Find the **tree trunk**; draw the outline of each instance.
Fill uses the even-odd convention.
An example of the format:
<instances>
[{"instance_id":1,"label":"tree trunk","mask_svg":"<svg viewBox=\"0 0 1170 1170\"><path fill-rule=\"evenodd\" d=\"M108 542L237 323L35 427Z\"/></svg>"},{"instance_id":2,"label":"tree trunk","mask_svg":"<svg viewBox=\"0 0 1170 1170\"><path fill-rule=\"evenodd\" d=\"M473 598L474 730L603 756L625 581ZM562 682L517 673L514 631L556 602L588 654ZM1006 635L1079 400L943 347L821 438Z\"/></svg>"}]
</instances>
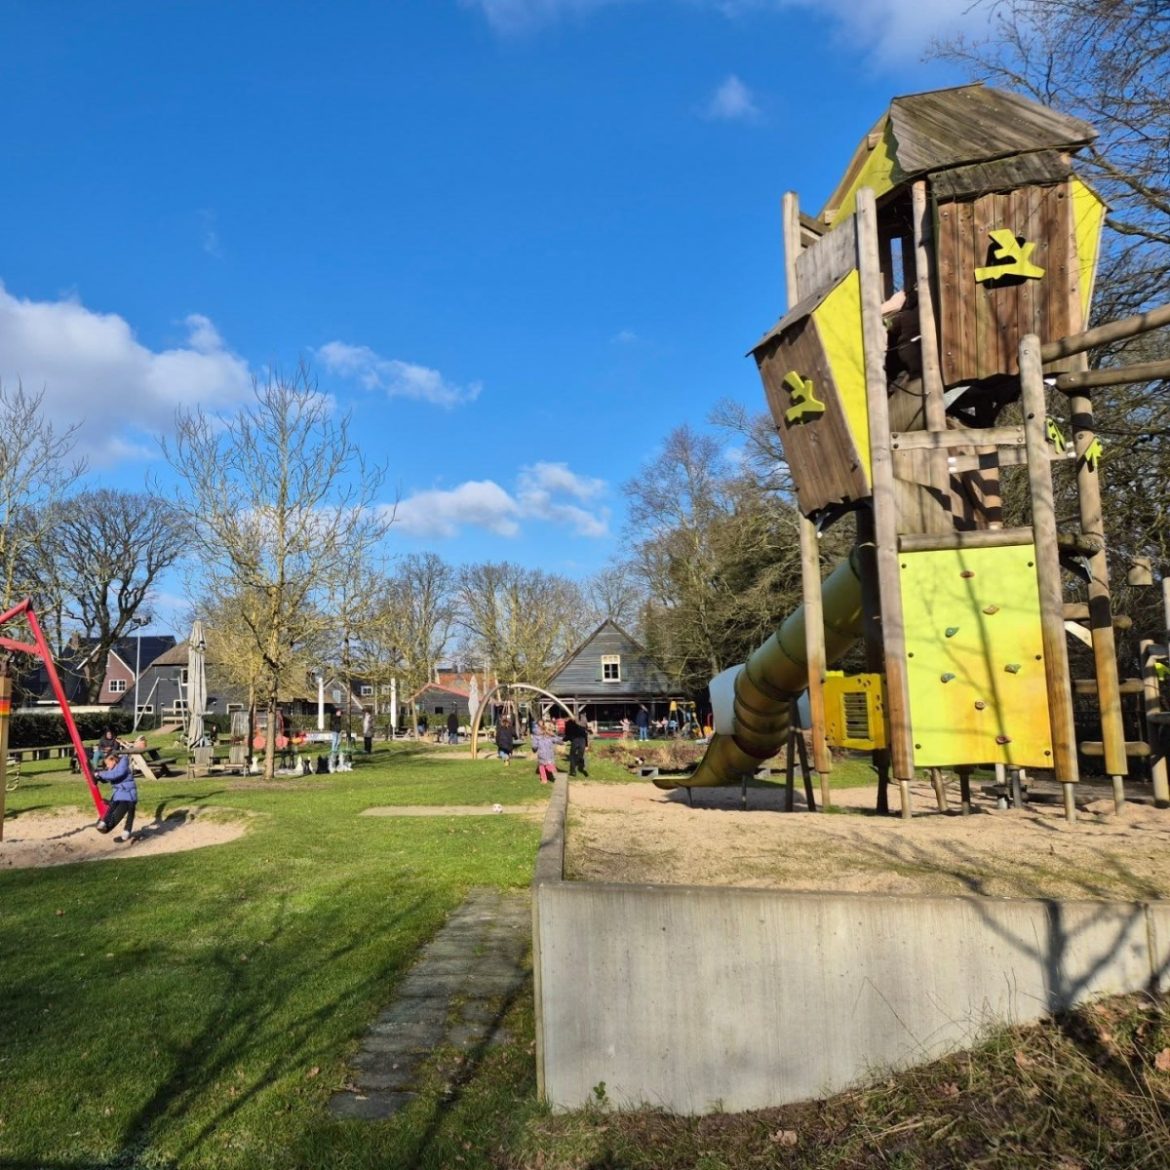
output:
<instances>
[{"instance_id":1,"label":"tree trunk","mask_svg":"<svg viewBox=\"0 0 1170 1170\"><path fill-rule=\"evenodd\" d=\"M278 693L274 684L270 689L267 699L267 730L263 774L265 781L274 779L275 770L276 752Z\"/></svg>"}]
</instances>

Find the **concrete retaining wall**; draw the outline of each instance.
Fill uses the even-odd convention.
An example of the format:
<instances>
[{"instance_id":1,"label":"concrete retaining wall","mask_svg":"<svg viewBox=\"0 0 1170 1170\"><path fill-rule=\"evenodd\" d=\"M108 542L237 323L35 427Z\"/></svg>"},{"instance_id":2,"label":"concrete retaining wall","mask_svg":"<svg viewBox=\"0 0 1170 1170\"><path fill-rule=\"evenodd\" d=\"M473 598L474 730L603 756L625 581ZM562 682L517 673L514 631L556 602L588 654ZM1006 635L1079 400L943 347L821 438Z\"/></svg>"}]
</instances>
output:
<instances>
[{"instance_id":1,"label":"concrete retaining wall","mask_svg":"<svg viewBox=\"0 0 1170 1170\"><path fill-rule=\"evenodd\" d=\"M562 881L567 792L562 778L550 804L533 891L538 1074L541 1091L554 1108L576 1108L593 1099L598 1085L617 1106L655 1105L680 1113L747 1110L822 1096L847 1088L882 1070L922 1063L968 1046L993 1024L1031 1021L1094 996L1161 987L1170 962L1170 906L1155 904L809 894L729 888L606 885Z\"/></svg>"}]
</instances>

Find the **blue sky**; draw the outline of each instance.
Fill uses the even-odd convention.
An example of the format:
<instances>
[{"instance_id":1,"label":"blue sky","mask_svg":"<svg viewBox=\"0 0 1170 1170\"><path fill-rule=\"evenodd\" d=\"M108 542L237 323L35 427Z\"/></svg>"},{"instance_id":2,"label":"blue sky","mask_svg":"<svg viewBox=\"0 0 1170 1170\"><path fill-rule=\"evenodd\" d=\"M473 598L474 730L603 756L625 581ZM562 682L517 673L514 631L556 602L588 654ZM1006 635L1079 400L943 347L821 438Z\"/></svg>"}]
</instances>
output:
<instances>
[{"instance_id":1,"label":"blue sky","mask_svg":"<svg viewBox=\"0 0 1170 1170\"><path fill-rule=\"evenodd\" d=\"M623 485L679 423L702 427L714 402L726 396L763 409L761 385L746 352L784 305L778 210L783 191L797 189L806 210L818 211L860 139L895 95L967 80L921 57L928 38L984 18L955 0L399 0L304 3L6 0L3 5L5 166L0 198L0 381L45 391L46 410L60 423L83 422L93 482L140 490L149 472L167 479L157 442L182 404L229 411L247 398L253 376L306 359L371 456L389 464L386 501L400 500L390 552L433 550L452 563L502 558L576 577L594 572L623 550ZM168 583L159 616L178 612L178 588Z\"/></svg>"}]
</instances>

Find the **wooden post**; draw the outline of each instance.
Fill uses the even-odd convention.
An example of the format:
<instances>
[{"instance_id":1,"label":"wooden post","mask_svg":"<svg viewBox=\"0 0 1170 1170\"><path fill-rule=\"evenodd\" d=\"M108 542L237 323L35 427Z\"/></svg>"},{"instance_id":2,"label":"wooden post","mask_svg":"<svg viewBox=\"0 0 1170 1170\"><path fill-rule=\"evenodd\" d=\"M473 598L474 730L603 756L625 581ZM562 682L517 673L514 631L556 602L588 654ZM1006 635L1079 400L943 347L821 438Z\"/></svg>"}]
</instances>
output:
<instances>
[{"instance_id":1,"label":"wooden post","mask_svg":"<svg viewBox=\"0 0 1170 1170\"><path fill-rule=\"evenodd\" d=\"M881 674L885 670L881 634L881 619L876 560L873 510L863 505L856 510L856 556L861 586L863 629L867 673ZM890 754L887 747L872 750L871 757L878 779L876 812L883 815L889 813L888 788L890 769Z\"/></svg>"},{"instance_id":2,"label":"wooden post","mask_svg":"<svg viewBox=\"0 0 1170 1170\"><path fill-rule=\"evenodd\" d=\"M797 729L793 722L796 715L796 701L792 700L789 707L789 721L786 751L785 786L786 799L785 804L785 811L790 813L795 811L794 781Z\"/></svg>"},{"instance_id":3,"label":"wooden post","mask_svg":"<svg viewBox=\"0 0 1170 1170\"><path fill-rule=\"evenodd\" d=\"M971 765L959 765L956 770L958 774L960 783L960 798L962 815L970 815L972 811L970 781Z\"/></svg>"},{"instance_id":4,"label":"wooden post","mask_svg":"<svg viewBox=\"0 0 1170 1170\"><path fill-rule=\"evenodd\" d=\"M1156 660L1155 643L1147 639L1140 642L1140 656L1142 671L1144 706L1146 721L1147 739L1150 749L1150 765L1155 805L1160 808L1170 807L1170 784L1168 778L1167 762L1161 747L1164 737L1159 719L1153 717L1161 715L1161 695L1159 681L1155 664Z\"/></svg>"},{"instance_id":5,"label":"wooden post","mask_svg":"<svg viewBox=\"0 0 1170 1170\"><path fill-rule=\"evenodd\" d=\"M805 647L808 677L807 682L814 763L820 782L822 808L829 806L829 778L832 766L830 753L824 732L825 718L823 684L826 665L819 543L814 523L803 515L798 518L801 562L802 597L805 614ZM801 249L798 198L793 191L784 195L782 208L787 307L791 310L800 299L796 262Z\"/></svg>"},{"instance_id":6,"label":"wooden post","mask_svg":"<svg viewBox=\"0 0 1170 1170\"><path fill-rule=\"evenodd\" d=\"M1106 772L1112 780L1115 809L1119 813L1124 806L1124 778L1128 770L1112 615L1108 562L1104 544L1104 532L1099 471L1086 455L1096 438L1091 397L1076 392L1068 397L1077 461L1077 489L1081 531L1086 536L1099 539L1099 551L1088 555L1090 578L1087 587L1092 645L1097 683Z\"/></svg>"},{"instance_id":7,"label":"wooden post","mask_svg":"<svg viewBox=\"0 0 1170 1170\"><path fill-rule=\"evenodd\" d=\"M913 754L906 669L906 651L899 576L895 490L888 407L888 391L885 370L886 335L881 316L881 274L879 269L877 215L873 189L862 187L857 196L858 258L861 293L875 541L882 639L893 770L900 787L903 818L910 818L909 782L913 775Z\"/></svg>"},{"instance_id":8,"label":"wooden post","mask_svg":"<svg viewBox=\"0 0 1170 1170\"><path fill-rule=\"evenodd\" d=\"M936 767L931 767L930 772L932 785L935 792L938 811L944 813L948 811L948 807L944 781L941 768Z\"/></svg>"},{"instance_id":9,"label":"wooden post","mask_svg":"<svg viewBox=\"0 0 1170 1170\"><path fill-rule=\"evenodd\" d=\"M917 180L912 187L912 210L914 245L914 262L920 338L920 347L926 428L939 433L946 430L946 412L939 349L938 325L934 307L934 273L933 254L930 247L933 231L925 180ZM946 450L936 450L931 454L930 477L932 486L945 498L950 495L950 477Z\"/></svg>"},{"instance_id":10,"label":"wooden post","mask_svg":"<svg viewBox=\"0 0 1170 1170\"><path fill-rule=\"evenodd\" d=\"M11 709L11 690L12 682L8 657L0 657L0 842L3 838L6 797L6 790L9 732Z\"/></svg>"},{"instance_id":11,"label":"wooden post","mask_svg":"<svg viewBox=\"0 0 1170 1170\"><path fill-rule=\"evenodd\" d=\"M1046 434L1046 409L1039 340L1033 333L1022 338L1018 351L1035 548L1046 687L1048 696L1054 772L1063 789L1066 818L1072 823L1076 818L1074 790L1078 777L1072 696L1063 612L1063 598L1050 460Z\"/></svg>"}]
</instances>

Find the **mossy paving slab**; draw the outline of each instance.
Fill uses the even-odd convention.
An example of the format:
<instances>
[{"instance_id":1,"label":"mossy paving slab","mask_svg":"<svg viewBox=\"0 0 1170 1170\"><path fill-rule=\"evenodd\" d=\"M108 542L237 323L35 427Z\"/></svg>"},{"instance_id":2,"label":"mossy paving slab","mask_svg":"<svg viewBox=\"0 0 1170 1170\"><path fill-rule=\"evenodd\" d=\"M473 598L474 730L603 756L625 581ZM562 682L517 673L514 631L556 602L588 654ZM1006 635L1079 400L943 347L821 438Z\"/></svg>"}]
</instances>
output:
<instances>
[{"instance_id":1,"label":"mossy paving slab","mask_svg":"<svg viewBox=\"0 0 1170 1170\"><path fill-rule=\"evenodd\" d=\"M385 1120L412 1101L424 1068L435 1049L450 1045L464 1052L482 1050L501 1042L506 1035L498 1025L503 1008L471 1007L468 1001L486 1005L487 998L502 1003L526 985L531 975L527 960L531 939L531 906L529 893L476 888L469 895L425 949L397 989L395 999L380 1014L361 1043L345 1089L333 1095L328 1108L336 1119Z\"/></svg>"}]
</instances>

